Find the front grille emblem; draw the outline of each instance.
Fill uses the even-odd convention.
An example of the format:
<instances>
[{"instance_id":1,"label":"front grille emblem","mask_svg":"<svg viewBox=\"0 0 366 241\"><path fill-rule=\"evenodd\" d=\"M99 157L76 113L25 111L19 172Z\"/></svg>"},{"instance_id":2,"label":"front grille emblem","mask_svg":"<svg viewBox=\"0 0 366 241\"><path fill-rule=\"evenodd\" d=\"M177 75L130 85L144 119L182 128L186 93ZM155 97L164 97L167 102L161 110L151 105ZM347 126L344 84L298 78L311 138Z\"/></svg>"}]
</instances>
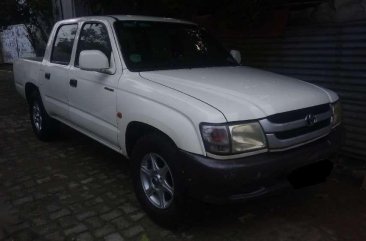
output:
<instances>
[{"instance_id":1,"label":"front grille emblem","mask_svg":"<svg viewBox=\"0 0 366 241\"><path fill-rule=\"evenodd\" d=\"M318 120L317 119L315 115L313 114L307 114L305 118L305 120L307 124L307 126L312 126L317 123Z\"/></svg>"}]
</instances>

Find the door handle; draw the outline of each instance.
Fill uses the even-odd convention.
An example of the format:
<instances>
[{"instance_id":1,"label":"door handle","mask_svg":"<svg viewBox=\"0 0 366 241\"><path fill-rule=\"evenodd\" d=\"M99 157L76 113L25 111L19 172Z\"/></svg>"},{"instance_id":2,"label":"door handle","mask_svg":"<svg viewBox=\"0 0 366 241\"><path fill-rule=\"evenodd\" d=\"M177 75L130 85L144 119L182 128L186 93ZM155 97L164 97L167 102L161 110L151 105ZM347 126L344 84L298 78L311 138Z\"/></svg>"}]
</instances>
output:
<instances>
[{"instance_id":1,"label":"door handle","mask_svg":"<svg viewBox=\"0 0 366 241\"><path fill-rule=\"evenodd\" d=\"M50 79L51 74L49 73L45 73L45 77L46 79Z\"/></svg>"},{"instance_id":2,"label":"door handle","mask_svg":"<svg viewBox=\"0 0 366 241\"><path fill-rule=\"evenodd\" d=\"M77 86L77 80L75 79L70 79L70 83L69 81L70 86L76 88Z\"/></svg>"},{"instance_id":3,"label":"door handle","mask_svg":"<svg viewBox=\"0 0 366 241\"><path fill-rule=\"evenodd\" d=\"M115 90L113 88L105 87L104 88L104 89L109 91L112 92Z\"/></svg>"}]
</instances>

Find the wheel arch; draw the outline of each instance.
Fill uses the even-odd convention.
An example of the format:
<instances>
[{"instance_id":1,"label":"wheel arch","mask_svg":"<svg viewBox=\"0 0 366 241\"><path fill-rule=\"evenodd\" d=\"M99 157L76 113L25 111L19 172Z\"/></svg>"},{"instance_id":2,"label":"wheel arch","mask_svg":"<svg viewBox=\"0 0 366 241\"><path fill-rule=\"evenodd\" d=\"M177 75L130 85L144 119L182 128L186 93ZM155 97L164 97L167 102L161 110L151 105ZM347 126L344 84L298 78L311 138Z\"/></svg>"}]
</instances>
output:
<instances>
[{"instance_id":1,"label":"wheel arch","mask_svg":"<svg viewBox=\"0 0 366 241\"><path fill-rule=\"evenodd\" d=\"M30 103L31 99L33 93L35 92L39 93L39 91L38 87L34 84L30 82L27 82L25 85L25 95L27 103Z\"/></svg>"},{"instance_id":2,"label":"wheel arch","mask_svg":"<svg viewBox=\"0 0 366 241\"><path fill-rule=\"evenodd\" d=\"M144 136L152 133L156 133L161 135L171 142L176 148L177 146L176 144L171 137L161 130L149 124L143 122L137 121L131 121L127 126L125 136L125 143L127 155L130 156L135 145L140 138Z\"/></svg>"}]
</instances>

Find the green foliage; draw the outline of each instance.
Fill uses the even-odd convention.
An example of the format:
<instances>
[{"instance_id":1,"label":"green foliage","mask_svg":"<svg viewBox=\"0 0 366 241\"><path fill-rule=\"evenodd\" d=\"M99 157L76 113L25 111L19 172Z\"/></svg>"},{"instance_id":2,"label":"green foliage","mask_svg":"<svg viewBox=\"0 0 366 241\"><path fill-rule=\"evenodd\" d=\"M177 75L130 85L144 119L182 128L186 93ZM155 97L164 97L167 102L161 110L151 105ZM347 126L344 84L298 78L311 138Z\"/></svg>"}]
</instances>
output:
<instances>
[{"instance_id":1,"label":"green foliage","mask_svg":"<svg viewBox=\"0 0 366 241\"><path fill-rule=\"evenodd\" d=\"M143 234L141 237L140 241L150 241L150 240L146 234Z\"/></svg>"},{"instance_id":2,"label":"green foliage","mask_svg":"<svg viewBox=\"0 0 366 241\"><path fill-rule=\"evenodd\" d=\"M18 6L17 1L11 0L4 0L0 2L0 14L1 18L0 19L0 27L4 27L9 25L18 23L16 19L16 17L18 14Z\"/></svg>"}]
</instances>

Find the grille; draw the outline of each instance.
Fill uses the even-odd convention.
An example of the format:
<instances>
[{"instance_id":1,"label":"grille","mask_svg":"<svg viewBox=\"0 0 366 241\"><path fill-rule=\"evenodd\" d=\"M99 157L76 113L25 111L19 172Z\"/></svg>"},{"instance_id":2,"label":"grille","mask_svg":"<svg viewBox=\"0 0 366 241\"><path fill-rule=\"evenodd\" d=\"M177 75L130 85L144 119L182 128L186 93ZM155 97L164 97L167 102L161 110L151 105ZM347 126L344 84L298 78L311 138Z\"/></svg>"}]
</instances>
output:
<instances>
[{"instance_id":1,"label":"grille","mask_svg":"<svg viewBox=\"0 0 366 241\"><path fill-rule=\"evenodd\" d=\"M287 139L292 138L309 133L323 128L329 126L330 122L330 120L328 119L317 123L312 126L306 126L299 128L291 130L280 132L275 133L275 136L280 139Z\"/></svg>"},{"instance_id":2,"label":"grille","mask_svg":"<svg viewBox=\"0 0 366 241\"><path fill-rule=\"evenodd\" d=\"M277 114L270 116L265 119L259 120L267 138L269 149L287 149L293 146L297 146L303 143L307 143L310 141L326 135L331 131L331 122L332 112L329 104L326 104ZM314 123L310 123L305 119L309 115L313 116Z\"/></svg>"},{"instance_id":3,"label":"grille","mask_svg":"<svg viewBox=\"0 0 366 241\"><path fill-rule=\"evenodd\" d=\"M321 105L302 109L298 110L291 111L277 114L267 117L268 120L273 123L285 123L305 118L306 115L310 114L310 113L315 115L329 111L330 111L330 105L328 104L323 104L325 105Z\"/></svg>"}]
</instances>

